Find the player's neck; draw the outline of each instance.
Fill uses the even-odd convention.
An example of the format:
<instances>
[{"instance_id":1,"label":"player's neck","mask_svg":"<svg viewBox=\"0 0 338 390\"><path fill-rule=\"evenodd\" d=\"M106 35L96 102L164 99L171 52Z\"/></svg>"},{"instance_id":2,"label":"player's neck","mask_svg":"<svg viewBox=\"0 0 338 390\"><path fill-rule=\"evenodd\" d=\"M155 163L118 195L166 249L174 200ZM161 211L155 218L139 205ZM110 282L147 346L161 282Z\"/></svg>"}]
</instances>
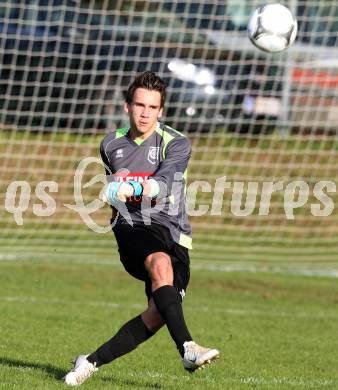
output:
<instances>
[{"instance_id":1,"label":"player's neck","mask_svg":"<svg viewBox=\"0 0 338 390\"><path fill-rule=\"evenodd\" d=\"M137 128L130 127L129 136L133 141L143 141L149 138L155 131L157 127L157 122L155 127L153 128L144 133L141 132L137 130Z\"/></svg>"}]
</instances>

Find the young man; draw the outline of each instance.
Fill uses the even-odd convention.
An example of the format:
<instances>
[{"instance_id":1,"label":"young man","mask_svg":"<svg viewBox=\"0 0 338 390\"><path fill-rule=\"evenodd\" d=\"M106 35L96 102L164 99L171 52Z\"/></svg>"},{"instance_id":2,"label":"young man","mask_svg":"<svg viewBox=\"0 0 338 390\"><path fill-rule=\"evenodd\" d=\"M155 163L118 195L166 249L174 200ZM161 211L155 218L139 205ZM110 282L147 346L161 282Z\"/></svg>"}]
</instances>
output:
<instances>
[{"instance_id":1,"label":"young man","mask_svg":"<svg viewBox=\"0 0 338 390\"><path fill-rule=\"evenodd\" d=\"M65 376L65 383L72 386L79 385L91 376L98 368L131 351L151 337L165 324L182 358L184 368L192 372L217 358L219 354L218 350L201 347L194 342L185 323L182 307L182 302L189 280L189 257L188 250L191 246L191 231L186 212L185 185L185 175L191 152L191 147L188 139L173 129L158 122L163 110L165 95L165 86L162 80L152 72L145 72L137 77L128 89L124 109L129 115L130 127L120 129L107 135L101 143L101 154L106 170L109 183L106 188L105 198L113 207L114 231L123 265L132 276L145 282L145 290L148 300L148 306L145 311L122 326L115 336L89 355L80 355L75 361L75 368Z\"/></svg>"}]
</instances>

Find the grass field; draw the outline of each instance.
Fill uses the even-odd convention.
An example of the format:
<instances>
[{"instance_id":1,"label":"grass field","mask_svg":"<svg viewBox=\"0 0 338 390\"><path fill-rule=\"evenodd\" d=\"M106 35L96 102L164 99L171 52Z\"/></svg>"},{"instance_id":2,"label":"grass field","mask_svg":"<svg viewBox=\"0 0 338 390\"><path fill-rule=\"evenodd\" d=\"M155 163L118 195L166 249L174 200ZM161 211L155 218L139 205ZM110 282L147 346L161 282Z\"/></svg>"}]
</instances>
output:
<instances>
[{"instance_id":1,"label":"grass field","mask_svg":"<svg viewBox=\"0 0 338 390\"><path fill-rule=\"evenodd\" d=\"M200 270L193 266L192 277L184 305L188 324L195 339L202 344L219 348L223 356L215 364L191 375L183 371L178 355L166 329L162 329L155 337L130 354L104 367L81 388L88 389L323 389L338 389L337 357L338 343L338 280L332 277L304 276L281 273L261 273L212 271L211 263L209 269ZM41 259L28 261L0 261L0 389L65 389L61 379L70 367L69 360L79 353L90 352L107 339L127 320L141 311L145 304L142 284L128 276L117 261L107 262L89 262Z\"/></svg>"},{"instance_id":2,"label":"grass field","mask_svg":"<svg viewBox=\"0 0 338 390\"><path fill-rule=\"evenodd\" d=\"M223 356L217 363L200 372L190 375L183 370L176 350L165 329L134 352L101 369L83 388L96 389L338 389L337 352L338 304L337 263L337 207L329 218L320 219L310 216L308 203L294 221L286 220L282 207L283 197L275 197L268 220L256 215L236 219L229 211L230 198L226 193L222 216L193 217L194 241L192 279L184 305L188 324L195 339L202 344L219 348ZM117 259L116 248L110 233L99 235L88 229L81 218L63 204L74 204L74 171L81 158L97 155L101 136L97 138L67 134L40 134L0 132L0 154L6 163L1 166L0 225L0 389L63 389L62 377L72 366L68 363L76 354L90 352L113 335L123 323L146 307L142 284L134 280L123 271ZM194 152L191 164L191 180L213 179L225 175L231 180L287 180L301 178L310 183L324 179L337 181L338 140L294 136L283 139L275 135L252 139L224 135L218 137L192 138ZM32 197L21 226L15 224L13 215L5 210L6 189L13 180L26 180L32 187ZM53 180L59 183L59 192L54 194L57 205L56 214L45 219L32 214L36 184L42 180ZM109 218L109 210L103 208L92 218L104 225ZM98 189L94 187L84 194L87 202L94 200ZM88 173L88 178L98 173L98 167L93 167ZM210 193L200 195L201 201L210 200ZM337 205L337 192L331 197Z\"/></svg>"}]
</instances>

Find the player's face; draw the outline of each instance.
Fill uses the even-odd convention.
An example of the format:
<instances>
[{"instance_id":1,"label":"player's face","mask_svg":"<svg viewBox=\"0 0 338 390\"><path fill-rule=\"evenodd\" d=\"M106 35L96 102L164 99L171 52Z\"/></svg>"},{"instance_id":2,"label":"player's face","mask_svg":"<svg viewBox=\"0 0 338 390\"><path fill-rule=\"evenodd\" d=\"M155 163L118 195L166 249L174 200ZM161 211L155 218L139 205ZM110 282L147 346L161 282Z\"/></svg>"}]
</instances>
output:
<instances>
[{"instance_id":1,"label":"player's face","mask_svg":"<svg viewBox=\"0 0 338 390\"><path fill-rule=\"evenodd\" d=\"M137 88L134 93L133 98L131 104L125 103L124 107L125 111L129 114L131 128L137 136L146 138L148 136L156 129L157 123L158 118L160 118L162 114L161 101L161 96L160 92L146 89L142 88Z\"/></svg>"}]
</instances>

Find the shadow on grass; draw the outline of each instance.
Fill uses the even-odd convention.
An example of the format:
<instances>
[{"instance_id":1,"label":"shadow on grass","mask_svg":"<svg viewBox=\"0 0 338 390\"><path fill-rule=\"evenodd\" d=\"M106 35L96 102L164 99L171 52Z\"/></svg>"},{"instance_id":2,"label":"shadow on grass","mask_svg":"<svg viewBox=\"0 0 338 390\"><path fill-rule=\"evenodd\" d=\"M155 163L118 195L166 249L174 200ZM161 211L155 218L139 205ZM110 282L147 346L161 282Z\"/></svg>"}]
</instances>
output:
<instances>
[{"instance_id":1,"label":"shadow on grass","mask_svg":"<svg viewBox=\"0 0 338 390\"><path fill-rule=\"evenodd\" d=\"M145 383L140 381L129 379L125 379L110 377L112 378L104 377L101 380L108 383L122 385L126 386L130 388L134 387L139 388L161 389L163 388L160 384L156 383Z\"/></svg>"},{"instance_id":2,"label":"shadow on grass","mask_svg":"<svg viewBox=\"0 0 338 390\"><path fill-rule=\"evenodd\" d=\"M60 381L67 373L64 369L47 364L38 363L20 360L3 357L0 356L0 366L5 366L17 368L31 368L39 370L51 376ZM130 387L139 387L155 389L160 389L163 387L157 383L140 383L139 381L135 380L116 378L104 377L100 379L105 382L114 383L118 383Z\"/></svg>"},{"instance_id":3,"label":"shadow on grass","mask_svg":"<svg viewBox=\"0 0 338 390\"><path fill-rule=\"evenodd\" d=\"M62 369L48 364L44 364L26 361L7 358L5 357L0 357L0 365L11 367L22 368L31 368L35 369L40 370L59 380L67 373Z\"/></svg>"}]
</instances>

